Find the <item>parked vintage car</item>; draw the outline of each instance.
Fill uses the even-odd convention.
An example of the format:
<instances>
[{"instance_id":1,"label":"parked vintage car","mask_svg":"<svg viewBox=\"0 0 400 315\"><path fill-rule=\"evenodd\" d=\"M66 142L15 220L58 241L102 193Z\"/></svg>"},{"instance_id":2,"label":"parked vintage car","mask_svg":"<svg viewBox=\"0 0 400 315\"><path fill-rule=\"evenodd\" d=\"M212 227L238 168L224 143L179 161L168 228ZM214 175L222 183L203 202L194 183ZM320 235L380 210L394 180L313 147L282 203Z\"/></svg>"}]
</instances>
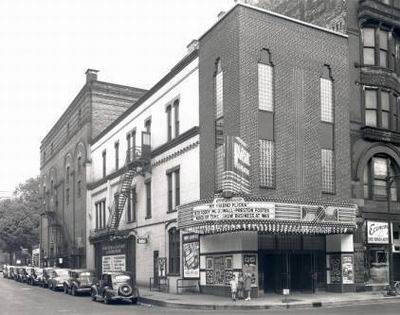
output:
<instances>
[{"instance_id":1,"label":"parked vintage car","mask_svg":"<svg viewBox=\"0 0 400 315\"><path fill-rule=\"evenodd\" d=\"M35 285L40 284L40 281L42 277L43 271L43 269L36 267L29 267L27 270L27 280L26 282L31 285Z\"/></svg>"},{"instance_id":2,"label":"parked vintage car","mask_svg":"<svg viewBox=\"0 0 400 315\"><path fill-rule=\"evenodd\" d=\"M23 283L27 283L28 279L28 269L32 267L27 266L23 266L21 272L21 280L19 280Z\"/></svg>"},{"instance_id":3,"label":"parked vintage car","mask_svg":"<svg viewBox=\"0 0 400 315\"><path fill-rule=\"evenodd\" d=\"M96 276L94 271L85 269L76 269L74 270L70 270L68 279L65 280L64 285L64 293L69 294L75 296L81 293L91 293L91 286L96 282Z\"/></svg>"},{"instance_id":4,"label":"parked vintage car","mask_svg":"<svg viewBox=\"0 0 400 315\"><path fill-rule=\"evenodd\" d=\"M3 268L3 272L2 270L3 274L3 278L8 278L8 271L9 267L8 265L4 265Z\"/></svg>"},{"instance_id":5,"label":"parked vintage car","mask_svg":"<svg viewBox=\"0 0 400 315\"><path fill-rule=\"evenodd\" d=\"M43 272L41 277L39 277L38 281L39 285L43 287L44 288L48 287L49 279L50 279L52 275L52 271L55 269L51 267L47 267L43 269Z\"/></svg>"},{"instance_id":6,"label":"parked vintage car","mask_svg":"<svg viewBox=\"0 0 400 315\"><path fill-rule=\"evenodd\" d=\"M14 279L15 275L15 266L13 266L9 265L7 271L7 278L10 279Z\"/></svg>"},{"instance_id":7,"label":"parked vintage car","mask_svg":"<svg viewBox=\"0 0 400 315\"><path fill-rule=\"evenodd\" d=\"M22 282L23 281L24 273L25 273L24 266L16 266L15 270L14 279L15 280L19 282Z\"/></svg>"},{"instance_id":8,"label":"parked vintage car","mask_svg":"<svg viewBox=\"0 0 400 315\"><path fill-rule=\"evenodd\" d=\"M48 280L48 288L51 290L55 291L59 289L63 289L64 283L68 278L69 280L69 269L58 268L54 268L52 272L49 279Z\"/></svg>"},{"instance_id":9,"label":"parked vintage car","mask_svg":"<svg viewBox=\"0 0 400 315\"><path fill-rule=\"evenodd\" d=\"M106 304L116 300L130 300L134 304L136 304L139 296L139 291L133 282L133 278L131 273L127 272L109 272L102 274L100 280L95 282L95 283L91 288L91 297L93 301L102 300Z\"/></svg>"}]
</instances>

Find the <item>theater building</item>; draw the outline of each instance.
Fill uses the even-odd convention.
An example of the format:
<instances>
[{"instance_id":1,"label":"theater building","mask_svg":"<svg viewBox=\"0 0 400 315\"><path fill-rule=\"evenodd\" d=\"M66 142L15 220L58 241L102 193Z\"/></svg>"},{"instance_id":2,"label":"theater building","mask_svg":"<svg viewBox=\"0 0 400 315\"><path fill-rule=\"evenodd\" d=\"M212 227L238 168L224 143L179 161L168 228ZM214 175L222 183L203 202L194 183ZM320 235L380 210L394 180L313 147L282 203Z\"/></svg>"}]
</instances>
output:
<instances>
[{"instance_id":1,"label":"theater building","mask_svg":"<svg viewBox=\"0 0 400 315\"><path fill-rule=\"evenodd\" d=\"M393 250L393 280L400 280L400 227L399 178L394 176L390 191L390 210L388 206L387 176L400 175L399 127L400 87L400 0L323 1L325 0L307 1L280 0L274 3L262 0L250 1L267 9L348 34L349 43L350 111L352 198L359 206L360 211L357 221L358 228L355 234L355 280L357 289L378 289L388 284L390 271L390 246ZM388 222L392 222L390 231Z\"/></svg>"},{"instance_id":2,"label":"theater building","mask_svg":"<svg viewBox=\"0 0 400 315\"><path fill-rule=\"evenodd\" d=\"M131 270L141 285L169 283L170 292L176 292L177 279L187 279L199 284L203 292L222 295L229 294L229 282L233 274L250 273L252 277L252 295L257 296L267 292L328 290L341 292L354 290L354 232L356 225L357 206L351 201L351 189L348 39L346 35L244 4L237 4L189 47L193 50L135 104L91 143L90 182L88 186L88 228L91 237L87 247L88 263L99 271L113 268Z\"/></svg>"}]
</instances>

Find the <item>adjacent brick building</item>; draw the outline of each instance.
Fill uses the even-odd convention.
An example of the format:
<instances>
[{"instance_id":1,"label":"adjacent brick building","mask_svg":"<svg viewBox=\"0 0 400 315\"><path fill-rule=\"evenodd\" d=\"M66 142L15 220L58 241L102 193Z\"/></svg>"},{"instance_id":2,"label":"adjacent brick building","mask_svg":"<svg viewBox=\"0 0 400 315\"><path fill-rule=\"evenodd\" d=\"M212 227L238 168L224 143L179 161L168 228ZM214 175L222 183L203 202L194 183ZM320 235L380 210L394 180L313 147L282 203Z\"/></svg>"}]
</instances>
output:
<instances>
[{"instance_id":1,"label":"adjacent brick building","mask_svg":"<svg viewBox=\"0 0 400 315\"><path fill-rule=\"evenodd\" d=\"M380 288L389 282L390 244L388 220L392 223L393 231L392 235L394 252L393 273L395 280L400 280L400 229L399 178L395 177L391 186L390 219L388 212L387 175L400 175L400 127L399 123L400 99L400 0L321 1L258 0L250 2L266 9L346 33L349 41L349 64L350 102L351 168L351 196L359 205L358 232L355 239L356 275L357 288ZM382 234L375 240L374 237L380 230Z\"/></svg>"},{"instance_id":2,"label":"adjacent brick building","mask_svg":"<svg viewBox=\"0 0 400 315\"><path fill-rule=\"evenodd\" d=\"M45 266L59 265L66 267L86 267L86 189L87 167L91 162L88 157L90 141L109 125L141 96L146 91L141 89L98 81L96 70L88 69L86 73L86 82L78 94L63 114L42 141L40 150L41 158L41 185L43 205L43 211L41 219L40 241L41 247L41 264Z\"/></svg>"}]
</instances>

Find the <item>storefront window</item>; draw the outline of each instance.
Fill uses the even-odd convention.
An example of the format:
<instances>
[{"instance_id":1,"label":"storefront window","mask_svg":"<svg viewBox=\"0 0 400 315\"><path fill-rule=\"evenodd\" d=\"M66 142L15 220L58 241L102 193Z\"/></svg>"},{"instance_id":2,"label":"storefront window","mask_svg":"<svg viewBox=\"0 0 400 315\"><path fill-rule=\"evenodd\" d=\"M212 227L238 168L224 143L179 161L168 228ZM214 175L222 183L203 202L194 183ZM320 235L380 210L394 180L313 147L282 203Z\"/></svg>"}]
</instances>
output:
<instances>
[{"instance_id":1,"label":"storefront window","mask_svg":"<svg viewBox=\"0 0 400 315\"><path fill-rule=\"evenodd\" d=\"M389 271L388 256L388 252L386 248L369 248L367 252L367 276L366 283L367 285L388 284L389 280Z\"/></svg>"}]
</instances>

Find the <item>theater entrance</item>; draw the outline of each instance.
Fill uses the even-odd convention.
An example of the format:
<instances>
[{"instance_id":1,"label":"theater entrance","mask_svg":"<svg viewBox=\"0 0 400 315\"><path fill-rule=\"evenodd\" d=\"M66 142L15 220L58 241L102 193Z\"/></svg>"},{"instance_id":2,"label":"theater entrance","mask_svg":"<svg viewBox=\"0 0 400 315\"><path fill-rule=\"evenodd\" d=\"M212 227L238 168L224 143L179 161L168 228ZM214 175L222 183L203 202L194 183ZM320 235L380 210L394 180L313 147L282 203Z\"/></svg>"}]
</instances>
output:
<instances>
[{"instance_id":1,"label":"theater entrance","mask_svg":"<svg viewBox=\"0 0 400 315\"><path fill-rule=\"evenodd\" d=\"M297 236L301 241L299 245L296 249L279 249L279 245L284 241L278 236L274 243L274 249L259 249L259 288L264 290L265 293L273 293L282 294L282 289L287 288L292 291L303 292L315 292L326 287L326 259L325 248L320 248L322 245L322 239L314 243L314 248L310 249L310 242L305 246L304 240L301 236ZM296 244L288 240L288 236L284 236L286 239L287 247L291 247L289 243Z\"/></svg>"}]
</instances>

